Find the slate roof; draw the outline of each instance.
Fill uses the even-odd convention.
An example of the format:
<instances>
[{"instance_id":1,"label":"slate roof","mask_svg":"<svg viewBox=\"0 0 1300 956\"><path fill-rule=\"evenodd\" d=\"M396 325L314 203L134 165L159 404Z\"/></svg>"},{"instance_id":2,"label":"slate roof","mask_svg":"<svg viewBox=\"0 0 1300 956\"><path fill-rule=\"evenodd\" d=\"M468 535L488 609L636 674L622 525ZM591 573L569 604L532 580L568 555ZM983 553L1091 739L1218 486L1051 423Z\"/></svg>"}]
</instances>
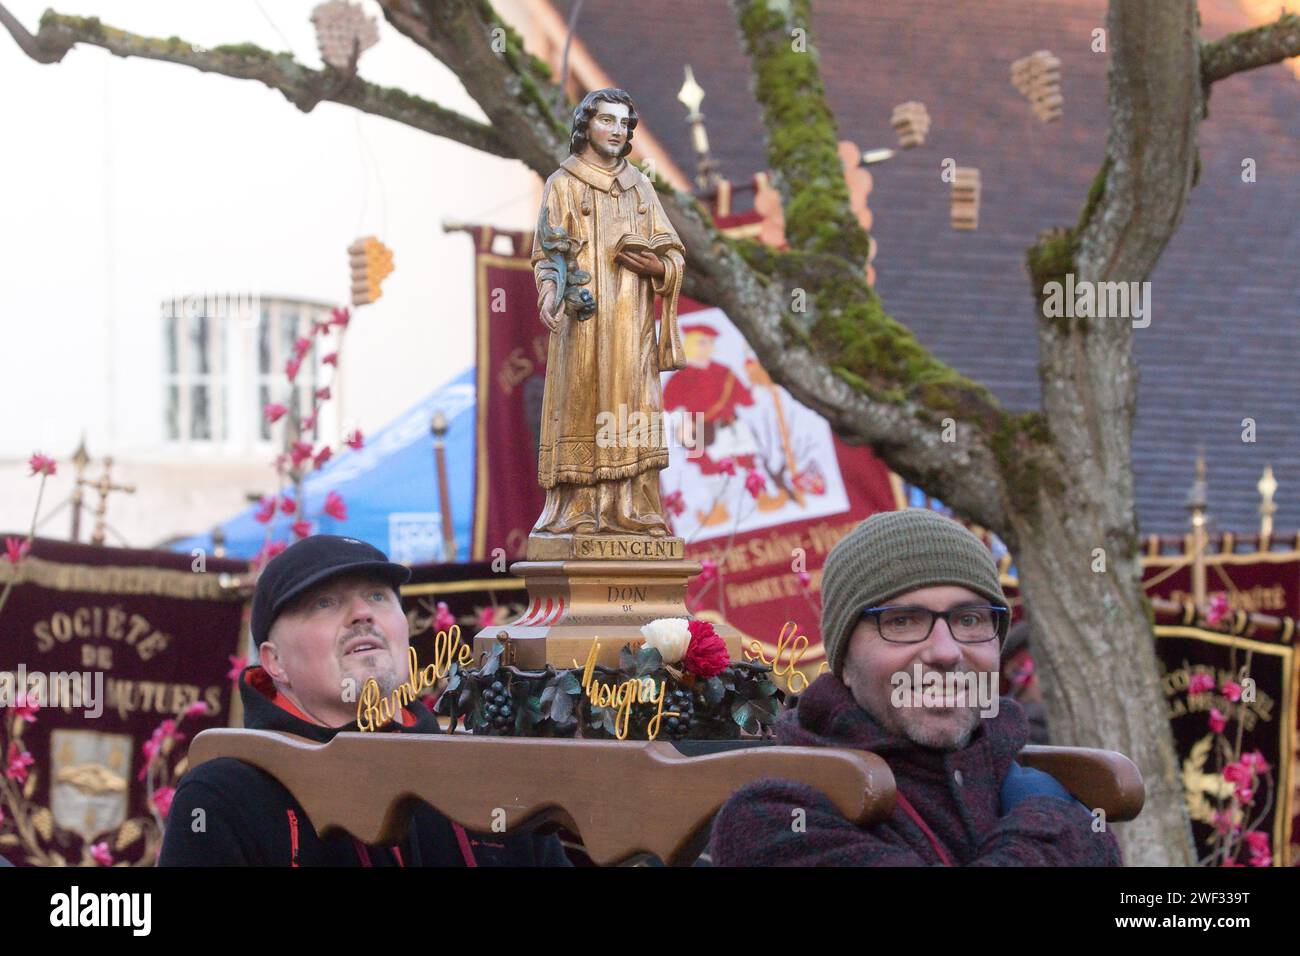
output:
<instances>
[{"instance_id":1,"label":"slate roof","mask_svg":"<svg viewBox=\"0 0 1300 956\"><path fill-rule=\"evenodd\" d=\"M954 3L949 0L816 0L812 32L841 136L865 148L897 145L889 120L893 105L913 98L925 102L933 122L926 144L871 167L877 285L887 309L940 357L989 387L1011 409L1033 408L1039 396L1032 298L1023 266L1024 251L1041 229L1075 222L1104 152L1107 54L1091 52L1092 29L1105 24L1102 0ZM1198 444L1207 448L1210 514L1217 528L1249 533L1258 527L1256 482L1267 461L1277 476L1278 531L1300 527L1300 111L1300 84L1283 65L1274 65L1217 83L1200 134L1202 173L1180 227L1152 277L1152 324L1135 335L1141 378L1133 451L1142 533L1179 534L1187 528L1186 497ZM713 151L725 175L740 184L765 167L765 138L734 19L725 0L584 1L576 33L609 74L633 93L647 125L686 171L696 168L683 107L675 100L687 62L706 91L703 108ZM1061 58L1064 120L1043 126L1008 80L1011 61L1041 48ZM948 227L948 186L939 179L944 157L981 169L982 199L978 232L955 232ZM1202 36L1209 40L1251 25L1234 0L1201 0ZM1256 160L1257 182L1243 184L1240 167L1245 156ZM1242 443L1242 419L1256 420L1257 442ZM567 20L571 0L555 2Z\"/></svg>"}]
</instances>

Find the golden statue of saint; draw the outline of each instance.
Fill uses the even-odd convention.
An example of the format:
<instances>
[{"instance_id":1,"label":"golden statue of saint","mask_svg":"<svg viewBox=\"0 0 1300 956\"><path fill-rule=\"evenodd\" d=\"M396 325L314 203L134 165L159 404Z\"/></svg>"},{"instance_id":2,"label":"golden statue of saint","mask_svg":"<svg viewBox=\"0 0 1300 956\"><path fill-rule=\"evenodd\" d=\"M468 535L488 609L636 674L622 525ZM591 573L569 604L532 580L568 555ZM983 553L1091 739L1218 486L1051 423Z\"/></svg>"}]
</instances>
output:
<instances>
[{"instance_id":1,"label":"golden statue of saint","mask_svg":"<svg viewBox=\"0 0 1300 956\"><path fill-rule=\"evenodd\" d=\"M590 92L575 111L569 156L546 182L532 256L542 321L550 330L539 448L538 483L547 490L544 508L533 530L533 536L588 534L668 536L660 501L658 474L669 462L659 373L685 366L676 313L684 266L684 250L648 179L625 159L638 118L628 93L610 88ZM654 440L645 441L646 430L628 429L627 421L650 421ZM655 295L662 299L662 318L656 331Z\"/></svg>"}]
</instances>

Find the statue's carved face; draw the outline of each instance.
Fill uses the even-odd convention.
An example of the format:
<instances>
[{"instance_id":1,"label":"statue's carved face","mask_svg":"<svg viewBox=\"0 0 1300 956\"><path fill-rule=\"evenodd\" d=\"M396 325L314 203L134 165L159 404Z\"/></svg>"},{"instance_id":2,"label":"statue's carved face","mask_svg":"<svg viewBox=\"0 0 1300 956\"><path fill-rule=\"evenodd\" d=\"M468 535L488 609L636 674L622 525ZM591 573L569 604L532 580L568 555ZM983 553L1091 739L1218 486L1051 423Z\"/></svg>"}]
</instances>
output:
<instances>
[{"instance_id":1,"label":"statue's carved face","mask_svg":"<svg viewBox=\"0 0 1300 956\"><path fill-rule=\"evenodd\" d=\"M626 104L612 103L601 100L596 105L596 111L590 121L587 132L589 147L603 164L610 165L619 158L628 139L629 108Z\"/></svg>"}]
</instances>

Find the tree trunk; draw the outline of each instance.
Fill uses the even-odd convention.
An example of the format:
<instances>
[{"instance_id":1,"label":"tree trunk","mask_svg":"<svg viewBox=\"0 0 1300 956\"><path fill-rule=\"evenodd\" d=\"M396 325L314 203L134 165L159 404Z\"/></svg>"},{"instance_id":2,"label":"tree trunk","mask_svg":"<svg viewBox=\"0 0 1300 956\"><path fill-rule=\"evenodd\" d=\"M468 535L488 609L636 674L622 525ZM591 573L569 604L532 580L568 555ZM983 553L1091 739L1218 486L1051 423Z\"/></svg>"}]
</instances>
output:
<instances>
[{"instance_id":1,"label":"tree trunk","mask_svg":"<svg viewBox=\"0 0 1300 956\"><path fill-rule=\"evenodd\" d=\"M1140 565L1135 535L1116 533L1120 528L1132 529L1131 500L1127 509L1100 485L1072 484L1061 495L1041 495L1039 512L1032 520L1021 514L1011 516L1020 538L1016 556L1022 591L1034 620L1034 652L1054 744L1105 748L1125 754L1143 771L1147 804L1137 820L1115 826L1127 866L1190 865L1195 863L1183 791L1160 683L1152 635L1139 582ZM1096 548L1104 549L1105 572L1092 570L1100 565ZM1121 537L1129 539L1121 548L1113 545Z\"/></svg>"}]
</instances>

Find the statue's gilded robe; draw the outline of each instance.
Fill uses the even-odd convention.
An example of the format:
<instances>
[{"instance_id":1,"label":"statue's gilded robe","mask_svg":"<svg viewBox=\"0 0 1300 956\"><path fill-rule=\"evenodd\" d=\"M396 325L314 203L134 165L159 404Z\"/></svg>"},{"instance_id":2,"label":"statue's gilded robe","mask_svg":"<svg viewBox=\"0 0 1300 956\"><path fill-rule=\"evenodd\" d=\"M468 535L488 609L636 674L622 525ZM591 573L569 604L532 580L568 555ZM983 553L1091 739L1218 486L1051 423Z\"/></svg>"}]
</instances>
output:
<instances>
[{"instance_id":1,"label":"statue's gilded robe","mask_svg":"<svg viewBox=\"0 0 1300 956\"><path fill-rule=\"evenodd\" d=\"M547 491L547 503L534 531L557 533L581 531L666 533L659 502L658 471L668 464L665 431L647 448L633 441L596 443L603 411L626 420L635 412L650 415L663 428L660 372L685 366L677 323L677 302L684 266L683 248L648 179L625 159L615 170L605 170L571 155L547 181L543 200L551 228L561 227L573 238L586 241L577 257L577 266L592 276L586 287L596 299L596 313L583 322L565 314L559 330L550 336L539 447L538 480ZM659 281L639 275L614 261L616 243L627 232L649 239L664 233L672 239L661 257L666 273ZM532 260L541 300L548 288L545 252L536 236ZM662 319L656 336L655 294L663 298Z\"/></svg>"}]
</instances>

